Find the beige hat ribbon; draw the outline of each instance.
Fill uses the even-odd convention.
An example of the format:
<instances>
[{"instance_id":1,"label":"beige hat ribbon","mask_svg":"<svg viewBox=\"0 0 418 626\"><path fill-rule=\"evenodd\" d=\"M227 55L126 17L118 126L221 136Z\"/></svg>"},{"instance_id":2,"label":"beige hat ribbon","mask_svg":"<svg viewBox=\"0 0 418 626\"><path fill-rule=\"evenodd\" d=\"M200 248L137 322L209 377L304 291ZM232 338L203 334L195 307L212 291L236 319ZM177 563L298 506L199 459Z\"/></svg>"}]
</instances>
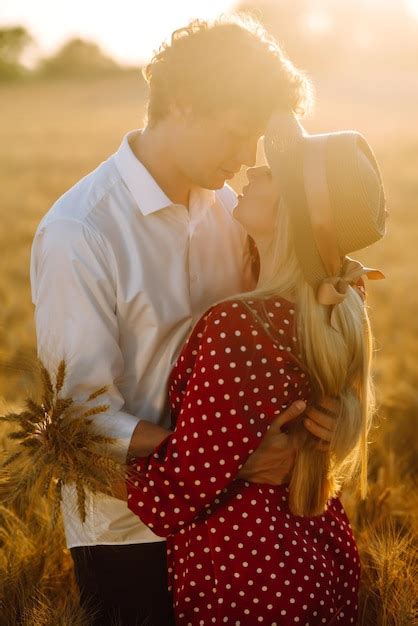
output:
<instances>
[{"instance_id":1,"label":"beige hat ribbon","mask_svg":"<svg viewBox=\"0 0 418 626\"><path fill-rule=\"evenodd\" d=\"M357 283L360 277L365 275L372 280L377 280L385 278L382 272L376 269L363 266L360 262L349 257L344 257L343 268L339 276L328 277L321 282L316 295L318 302L325 305L336 305L340 303L345 299L349 286L357 289ZM363 298L361 291L360 294Z\"/></svg>"}]
</instances>

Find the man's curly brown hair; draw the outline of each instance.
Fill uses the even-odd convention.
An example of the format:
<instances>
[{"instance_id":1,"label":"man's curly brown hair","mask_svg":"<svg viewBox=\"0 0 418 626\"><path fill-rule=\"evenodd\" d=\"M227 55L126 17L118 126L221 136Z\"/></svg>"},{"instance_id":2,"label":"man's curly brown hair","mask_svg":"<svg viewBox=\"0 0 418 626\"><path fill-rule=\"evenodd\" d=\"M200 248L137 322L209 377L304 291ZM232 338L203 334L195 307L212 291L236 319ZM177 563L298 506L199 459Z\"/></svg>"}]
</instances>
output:
<instances>
[{"instance_id":1,"label":"man's curly brown hair","mask_svg":"<svg viewBox=\"0 0 418 626\"><path fill-rule=\"evenodd\" d=\"M255 126L265 123L274 108L304 113L310 103L312 91L310 81L301 71L297 70L281 49L276 40L268 34L262 25L252 17L237 14L232 16L222 16L212 22L196 19L187 26L173 32L170 43L163 43L150 62L143 70L143 74L149 85L150 91L147 112L148 123L151 127L167 115L171 103L191 108L197 115L209 116L221 111L237 109L248 113Z\"/></svg>"}]
</instances>

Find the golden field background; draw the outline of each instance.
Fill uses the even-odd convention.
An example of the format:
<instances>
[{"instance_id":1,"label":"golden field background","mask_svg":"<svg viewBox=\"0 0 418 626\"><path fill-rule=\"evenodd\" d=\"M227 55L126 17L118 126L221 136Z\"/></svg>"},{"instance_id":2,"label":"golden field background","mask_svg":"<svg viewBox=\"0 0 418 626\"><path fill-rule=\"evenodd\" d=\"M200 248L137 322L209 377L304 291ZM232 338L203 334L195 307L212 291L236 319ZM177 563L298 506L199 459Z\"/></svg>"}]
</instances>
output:
<instances>
[{"instance_id":1,"label":"golden field background","mask_svg":"<svg viewBox=\"0 0 418 626\"><path fill-rule=\"evenodd\" d=\"M363 557L362 624L414 624L413 601L417 594L412 536L417 526L418 306L418 73L407 70L390 77L374 74L372 78L359 78L354 75L318 79L316 109L304 125L312 132L355 128L365 134L372 144L384 175L389 214L387 238L360 257L384 272L387 280L369 284L369 297L376 340L375 378L378 385L379 413L371 439L370 494L366 503L359 503L356 489L346 488L344 500ZM116 150L125 131L142 125L146 92L138 72L126 73L107 78L82 80L31 81L0 85L2 112L0 119L0 304L0 415L18 406L32 391L34 383L30 362L35 353L35 337L29 281L30 244L38 222L57 197ZM0 505L0 592L7 601L0 624L88 624L78 608L69 554L65 549L61 529L52 534L47 529L48 503L37 502L29 517ZM245 178L242 174L231 183L238 191ZM0 439L0 451L10 445Z\"/></svg>"}]
</instances>

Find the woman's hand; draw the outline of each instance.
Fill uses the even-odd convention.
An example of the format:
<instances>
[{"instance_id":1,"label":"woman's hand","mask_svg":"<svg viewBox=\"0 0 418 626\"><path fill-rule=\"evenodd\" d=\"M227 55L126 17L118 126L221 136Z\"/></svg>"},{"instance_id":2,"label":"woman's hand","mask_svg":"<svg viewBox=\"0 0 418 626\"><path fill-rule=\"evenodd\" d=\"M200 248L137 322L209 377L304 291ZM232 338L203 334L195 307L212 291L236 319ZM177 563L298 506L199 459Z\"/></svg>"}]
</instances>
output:
<instances>
[{"instance_id":1,"label":"woman's hand","mask_svg":"<svg viewBox=\"0 0 418 626\"><path fill-rule=\"evenodd\" d=\"M340 409L340 401L332 398L324 397L317 406L306 407L305 403L301 401L294 402L290 407L271 423L270 427L264 436L258 448L248 459L238 474L237 478L256 483L279 485L289 481L297 452L297 443L293 435L282 432L282 426L303 414L307 416L303 419L304 427L319 439L317 446L319 450L325 452L329 450L329 445L335 429L337 415Z\"/></svg>"},{"instance_id":2,"label":"woman's hand","mask_svg":"<svg viewBox=\"0 0 418 626\"><path fill-rule=\"evenodd\" d=\"M320 401L317 406L308 407L305 412L307 416L303 422L306 429L320 440L317 445L318 449L325 452L329 450L329 446L335 430L336 424L336 419L340 411L340 403L339 399L328 397L323 397Z\"/></svg>"},{"instance_id":3,"label":"woman's hand","mask_svg":"<svg viewBox=\"0 0 418 626\"><path fill-rule=\"evenodd\" d=\"M304 412L306 407L305 403L301 401L297 401L291 405L288 409L279 415L271 424L268 430L261 441L260 445L248 459L237 475L237 478L255 483L278 485L288 482L289 477L294 464L297 450L294 446L291 436L286 434L281 431L282 426L299 416Z\"/></svg>"}]
</instances>

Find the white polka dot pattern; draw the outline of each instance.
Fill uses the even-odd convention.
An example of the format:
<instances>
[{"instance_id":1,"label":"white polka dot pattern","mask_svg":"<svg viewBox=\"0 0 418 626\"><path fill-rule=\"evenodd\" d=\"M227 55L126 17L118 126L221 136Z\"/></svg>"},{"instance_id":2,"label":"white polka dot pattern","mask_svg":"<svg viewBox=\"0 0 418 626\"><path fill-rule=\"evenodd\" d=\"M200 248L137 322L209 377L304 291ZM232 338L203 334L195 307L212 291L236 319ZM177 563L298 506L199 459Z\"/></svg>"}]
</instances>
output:
<instances>
[{"instance_id":1,"label":"white polka dot pattern","mask_svg":"<svg viewBox=\"0 0 418 626\"><path fill-rule=\"evenodd\" d=\"M156 534L167 538L168 588L173 592L176 624L183 626L229 623L247 625L264 624L285 626L289 624L355 624L360 566L357 549L347 517L338 498L332 499L323 517L307 518L293 516L288 509L288 484L275 487L235 479L248 456L256 449L276 414L298 398L309 399L309 378L298 363L293 307L287 300L272 298L266 302L270 322L279 334L279 342L274 342L241 302L227 302L213 307L198 321L170 376L170 399L174 430L149 457L132 459L132 478L128 485L128 505ZM258 302L249 303L260 312Z\"/></svg>"}]
</instances>

